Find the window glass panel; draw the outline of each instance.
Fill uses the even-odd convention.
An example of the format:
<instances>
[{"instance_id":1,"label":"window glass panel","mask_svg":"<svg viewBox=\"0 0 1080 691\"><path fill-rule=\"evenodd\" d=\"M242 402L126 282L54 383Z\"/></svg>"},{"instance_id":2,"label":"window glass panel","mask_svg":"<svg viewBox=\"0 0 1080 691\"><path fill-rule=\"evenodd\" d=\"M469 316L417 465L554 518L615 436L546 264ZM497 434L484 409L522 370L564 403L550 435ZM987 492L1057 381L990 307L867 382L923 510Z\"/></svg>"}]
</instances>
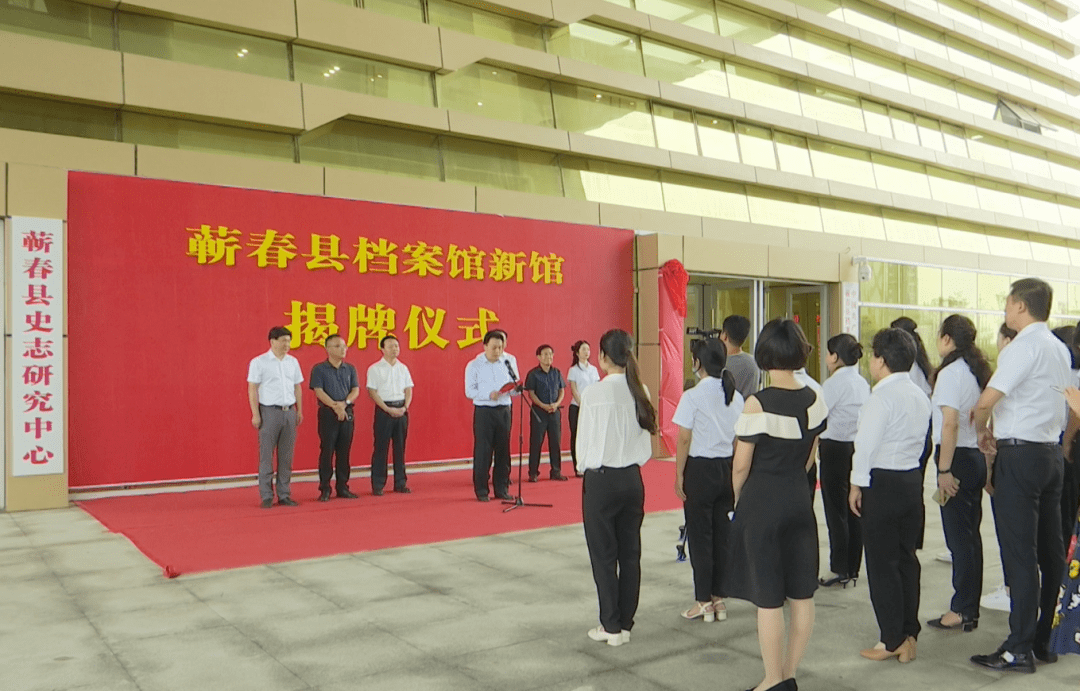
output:
<instances>
[{"instance_id":1,"label":"window glass panel","mask_svg":"<svg viewBox=\"0 0 1080 691\"><path fill-rule=\"evenodd\" d=\"M976 184L981 208L990 211L1022 217L1023 213L1017 194L1016 187L979 179Z\"/></svg>"},{"instance_id":2,"label":"window glass panel","mask_svg":"<svg viewBox=\"0 0 1080 691\"><path fill-rule=\"evenodd\" d=\"M423 12L421 0L362 0L363 8L375 12L416 22L423 22Z\"/></svg>"},{"instance_id":3,"label":"window glass panel","mask_svg":"<svg viewBox=\"0 0 1080 691\"><path fill-rule=\"evenodd\" d=\"M1080 226L1080 206L1068 197L1062 197L1058 199L1058 211L1061 216L1063 224L1074 227Z\"/></svg>"},{"instance_id":4,"label":"window glass panel","mask_svg":"<svg viewBox=\"0 0 1080 691\"><path fill-rule=\"evenodd\" d=\"M968 151L965 133L962 127L948 123L941 122L941 128L945 143L947 153L960 156L968 157Z\"/></svg>"},{"instance_id":5,"label":"window glass panel","mask_svg":"<svg viewBox=\"0 0 1080 691\"><path fill-rule=\"evenodd\" d=\"M935 102L944 104L955 108L958 104L955 90L950 79L913 66L909 65L907 70L911 92L914 95L922 97Z\"/></svg>"},{"instance_id":6,"label":"window glass panel","mask_svg":"<svg viewBox=\"0 0 1080 691\"><path fill-rule=\"evenodd\" d=\"M702 156L740 163L739 151L732 121L713 117L706 114L698 113L696 117Z\"/></svg>"},{"instance_id":7,"label":"window glass panel","mask_svg":"<svg viewBox=\"0 0 1080 691\"><path fill-rule=\"evenodd\" d=\"M637 37L632 34L585 23L577 23L564 27L551 30L548 36L547 45L549 52L593 64L633 74L644 75L644 69Z\"/></svg>"},{"instance_id":8,"label":"window glass panel","mask_svg":"<svg viewBox=\"0 0 1080 691\"><path fill-rule=\"evenodd\" d=\"M1047 156L1051 170L1051 177L1056 180L1062 181L1067 183L1080 185L1080 164L1073 160L1058 155L1053 153L1048 153Z\"/></svg>"},{"instance_id":9,"label":"window glass panel","mask_svg":"<svg viewBox=\"0 0 1080 691\"><path fill-rule=\"evenodd\" d=\"M300 46L294 46L293 57L295 80L304 83L330 87L425 106L435 106L431 83L431 75L427 72L352 56Z\"/></svg>"},{"instance_id":10,"label":"window glass panel","mask_svg":"<svg viewBox=\"0 0 1080 691\"><path fill-rule=\"evenodd\" d=\"M859 309L860 321L860 332L858 336L861 343L870 344L875 334L882 329L888 328L890 323L903 315L903 311L897 308L863 307ZM872 380L868 370L870 357L863 357L860 361L860 371L864 378Z\"/></svg>"},{"instance_id":11,"label":"window glass panel","mask_svg":"<svg viewBox=\"0 0 1080 691\"><path fill-rule=\"evenodd\" d=\"M981 22L978 17L978 10L974 7L967 4L961 0L938 0L938 10L942 15L976 30L981 30Z\"/></svg>"},{"instance_id":12,"label":"window glass panel","mask_svg":"<svg viewBox=\"0 0 1080 691\"><path fill-rule=\"evenodd\" d=\"M562 159L561 164L565 194L568 197L591 201L664 211L663 197L658 171L642 169L603 161L567 157Z\"/></svg>"},{"instance_id":13,"label":"window glass panel","mask_svg":"<svg viewBox=\"0 0 1080 691\"><path fill-rule=\"evenodd\" d=\"M666 211L745 222L750 220L747 204L745 189L742 185L716 180L704 179L662 170L661 177Z\"/></svg>"},{"instance_id":14,"label":"window glass panel","mask_svg":"<svg viewBox=\"0 0 1080 691\"><path fill-rule=\"evenodd\" d=\"M1059 214L1055 196L1051 194L1042 193L1034 190L1025 190L1018 195L1022 211L1022 215L1026 218L1044 222L1058 224L1062 223L1061 215Z\"/></svg>"},{"instance_id":15,"label":"window glass panel","mask_svg":"<svg viewBox=\"0 0 1080 691\"><path fill-rule=\"evenodd\" d=\"M1050 165L1045 154L1037 149L1010 141L1011 159L1013 167L1026 173L1047 178L1051 178Z\"/></svg>"},{"instance_id":16,"label":"window glass panel","mask_svg":"<svg viewBox=\"0 0 1080 691\"><path fill-rule=\"evenodd\" d=\"M0 5L0 30L77 44L112 50L114 46L112 11L101 7L95 7L63 0L52 0L48 2L21 0L4 0Z\"/></svg>"},{"instance_id":17,"label":"window glass panel","mask_svg":"<svg viewBox=\"0 0 1080 691\"><path fill-rule=\"evenodd\" d=\"M430 24L535 50L544 51L543 29L539 25L452 2L444 0L427 0L428 20Z\"/></svg>"},{"instance_id":18,"label":"window glass panel","mask_svg":"<svg viewBox=\"0 0 1080 691\"><path fill-rule=\"evenodd\" d=\"M893 138L893 134L887 106L862 99L861 104L867 133L885 137Z\"/></svg>"},{"instance_id":19,"label":"window glass panel","mask_svg":"<svg viewBox=\"0 0 1080 691\"><path fill-rule=\"evenodd\" d=\"M719 35L789 56L791 55L790 48L787 37L783 32L783 23L758 15L745 12L725 4L716 4Z\"/></svg>"},{"instance_id":20,"label":"window glass panel","mask_svg":"<svg viewBox=\"0 0 1080 691\"><path fill-rule=\"evenodd\" d=\"M109 109L21 96L5 92L0 98L0 128L24 130L53 134L115 141L118 135L116 111Z\"/></svg>"},{"instance_id":21,"label":"window glass panel","mask_svg":"<svg viewBox=\"0 0 1080 691\"><path fill-rule=\"evenodd\" d=\"M985 133L968 131L968 148L973 159L1009 168L1011 161L1006 140Z\"/></svg>"},{"instance_id":22,"label":"window glass panel","mask_svg":"<svg viewBox=\"0 0 1080 691\"><path fill-rule=\"evenodd\" d=\"M852 47L852 54L855 70L855 76L877 84L881 86L896 89L905 92L909 91L906 75L903 64L898 61L889 59L859 48Z\"/></svg>"},{"instance_id":23,"label":"window glass panel","mask_svg":"<svg viewBox=\"0 0 1080 691\"><path fill-rule=\"evenodd\" d=\"M963 42L952 36L947 36L946 41L948 60L958 65L986 74L990 74L990 67L987 52Z\"/></svg>"},{"instance_id":24,"label":"window glass panel","mask_svg":"<svg viewBox=\"0 0 1080 691\"><path fill-rule=\"evenodd\" d=\"M1003 232L999 235L995 234L987 234L987 241L990 254L1015 259L1031 259L1030 245L1025 234L1019 233L1008 234Z\"/></svg>"},{"instance_id":25,"label":"window glass panel","mask_svg":"<svg viewBox=\"0 0 1080 691\"><path fill-rule=\"evenodd\" d=\"M904 44L942 58L947 59L947 51L945 45L945 35L937 32L925 26L902 17L895 17L900 37L899 41Z\"/></svg>"},{"instance_id":26,"label":"window glass panel","mask_svg":"<svg viewBox=\"0 0 1080 691\"><path fill-rule=\"evenodd\" d=\"M809 197L771 189L755 188L748 191L748 203L752 222L766 225L822 232L821 216L815 199Z\"/></svg>"},{"instance_id":27,"label":"window glass panel","mask_svg":"<svg viewBox=\"0 0 1080 691\"><path fill-rule=\"evenodd\" d=\"M180 149L184 150L233 154L250 157L291 162L295 160L293 139L291 135L176 119L136 113L124 112L122 116L122 140L127 143Z\"/></svg>"},{"instance_id":28,"label":"window glass panel","mask_svg":"<svg viewBox=\"0 0 1080 691\"><path fill-rule=\"evenodd\" d=\"M954 87L956 91L959 109L972 114L992 119L996 110L997 104L997 96L956 81Z\"/></svg>"},{"instance_id":29,"label":"window glass panel","mask_svg":"<svg viewBox=\"0 0 1080 691\"><path fill-rule=\"evenodd\" d=\"M642 42L646 77L720 96L728 96L727 80L723 60L707 58L700 55L651 41L646 40Z\"/></svg>"},{"instance_id":30,"label":"window glass panel","mask_svg":"<svg viewBox=\"0 0 1080 691\"><path fill-rule=\"evenodd\" d=\"M873 170L869 152L818 140L810 140L810 153L815 176L861 186L872 186Z\"/></svg>"},{"instance_id":31,"label":"window glass panel","mask_svg":"<svg viewBox=\"0 0 1080 691\"><path fill-rule=\"evenodd\" d=\"M300 136L300 162L329 166L350 168L408 177L435 180L441 180L440 156L436 136L428 134L341 120L334 122L326 131L318 130L319 134Z\"/></svg>"},{"instance_id":32,"label":"window glass panel","mask_svg":"<svg viewBox=\"0 0 1080 691\"><path fill-rule=\"evenodd\" d=\"M438 90L439 106L497 119L545 127L554 127L555 123L549 82L542 79L479 63L475 63L449 74L437 76L436 83Z\"/></svg>"},{"instance_id":33,"label":"window glass panel","mask_svg":"<svg viewBox=\"0 0 1080 691\"><path fill-rule=\"evenodd\" d=\"M957 250L987 254L989 252L985 234L978 228L971 224L949 219L942 219L939 223L939 236L941 240L941 246L945 249Z\"/></svg>"},{"instance_id":34,"label":"window glass panel","mask_svg":"<svg viewBox=\"0 0 1080 691\"><path fill-rule=\"evenodd\" d=\"M664 149L695 155L699 154L698 150L692 113L688 111L657 104L653 104L653 113L658 147Z\"/></svg>"},{"instance_id":35,"label":"window glass panel","mask_svg":"<svg viewBox=\"0 0 1080 691\"><path fill-rule=\"evenodd\" d=\"M945 152L945 145L943 137L937 121L921 116L916 116L916 125L919 131L920 141L923 146L941 152Z\"/></svg>"},{"instance_id":36,"label":"window glass panel","mask_svg":"<svg viewBox=\"0 0 1080 691\"><path fill-rule=\"evenodd\" d=\"M860 283L860 301L864 302L881 304L898 303L897 273L897 265L881 262L869 262L871 273L871 280Z\"/></svg>"},{"instance_id":37,"label":"window glass panel","mask_svg":"<svg viewBox=\"0 0 1080 691\"><path fill-rule=\"evenodd\" d=\"M941 294L941 270L933 267L911 266L901 265L900 298L900 304L928 307L935 307L940 306ZM922 333L936 333L937 323L929 329L925 328L927 323L916 319L922 329ZM905 312L910 316L915 317L909 312Z\"/></svg>"},{"instance_id":38,"label":"window glass panel","mask_svg":"<svg viewBox=\"0 0 1080 691\"><path fill-rule=\"evenodd\" d=\"M824 232L883 240L885 239L884 222L878 211L872 208L849 202L831 199L820 199L820 205Z\"/></svg>"},{"instance_id":39,"label":"window glass panel","mask_svg":"<svg viewBox=\"0 0 1080 691\"><path fill-rule=\"evenodd\" d=\"M1058 245L1031 240L1030 243L1033 260L1056 264L1067 265L1071 264L1068 248L1062 245ZM1069 313L1070 307L1067 302L1069 296L1065 284L1051 282L1054 292L1053 311L1057 313ZM1075 320L1072 325L1076 324Z\"/></svg>"},{"instance_id":40,"label":"window glass panel","mask_svg":"<svg viewBox=\"0 0 1080 691\"><path fill-rule=\"evenodd\" d=\"M717 33L714 5L713 0L636 0L636 9L644 13L713 33Z\"/></svg>"},{"instance_id":41,"label":"window glass panel","mask_svg":"<svg viewBox=\"0 0 1080 691\"><path fill-rule=\"evenodd\" d=\"M972 271L948 270L942 270L941 306L956 309L973 309L977 307L978 296L977 283L977 273Z\"/></svg>"},{"instance_id":42,"label":"window glass panel","mask_svg":"<svg viewBox=\"0 0 1080 691\"><path fill-rule=\"evenodd\" d=\"M780 170L803 175L814 176L806 138L779 132L774 132L774 139Z\"/></svg>"},{"instance_id":43,"label":"window glass panel","mask_svg":"<svg viewBox=\"0 0 1080 691\"><path fill-rule=\"evenodd\" d=\"M563 83L552 83L555 107L556 124L558 128L624 142L656 147L652 120L648 108L649 102L636 98Z\"/></svg>"},{"instance_id":44,"label":"window glass panel","mask_svg":"<svg viewBox=\"0 0 1080 691\"><path fill-rule=\"evenodd\" d=\"M978 308L984 310L1003 310L1010 288L1010 281L1008 276L983 273L978 273L977 278L977 284ZM998 317L999 327L1002 319Z\"/></svg>"},{"instance_id":45,"label":"window glass panel","mask_svg":"<svg viewBox=\"0 0 1080 691\"><path fill-rule=\"evenodd\" d=\"M742 162L749 165L758 166L775 170L777 166L771 132L767 129L739 122L736 125Z\"/></svg>"},{"instance_id":46,"label":"window glass panel","mask_svg":"<svg viewBox=\"0 0 1080 691\"><path fill-rule=\"evenodd\" d=\"M854 75L854 70L850 54L850 49L847 44L810 33L798 28L789 26L789 38L792 50L792 57L849 75Z\"/></svg>"},{"instance_id":47,"label":"window glass panel","mask_svg":"<svg viewBox=\"0 0 1080 691\"><path fill-rule=\"evenodd\" d=\"M940 246L938 230L933 218L914 213L893 209L884 208L883 213L886 231L886 237L889 241L935 247Z\"/></svg>"},{"instance_id":48,"label":"window glass panel","mask_svg":"<svg viewBox=\"0 0 1080 691\"><path fill-rule=\"evenodd\" d=\"M858 97L829 90L807 82L799 82L803 116L862 131L866 130Z\"/></svg>"},{"instance_id":49,"label":"window glass panel","mask_svg":"<svg viewBox=\"0 0 1080 691\"><path fill-rule=\"evenodd\" d=\"M827 16L832 12L838 10L841 6L840 0L799 0L798 5L811 9Z\"/></svg>"},{"instance_id":50,"label":"window glass panel","mask_svg":"<svg viewBox=\"0 0 1080 691\"><path fill-rule=\"evenodd\" d=\"M287 48L284 42L174 21L157 17L119 13L120 51L146 56L282 79L289 79L289 72Z\"/></svg>"},{"instance_id":51,"label":"window glass panel","mask_svg":"<svg viewBox=\"0 0 1080 691\"><path fill-rule=\"evenodd\" d=\"M895 139L909 144L920 145L920 141L918 133L918 129L915 123L914 114L893 108L889 109Z\"/></svg>"},{"instance_id":52,"label":"window glass panel","mask_svg":"<svg viewBox=\"0 0 1080 691\"><path fill-rule=\"evenodd\" d=\"M465 139L444 138L442 149L446 181L538 194L562 196L562 186L555 154Z\"/></svg>"},{"instance_id":53,"label":"window glass panel","mask_svg":"<svg viewBox=\"0 0 1080 691\"><path fill-rule=\"evenodd\" d=\"M899 38L896 28L893 23L893 15L855 0L844 3L843 18L850 25L890 39L897 42Z\"/></svg>"},{"instance_id":54,"label":"window glass panel","mask_svg":"<svg viewBox=\"0 0 1080 691\"><path fill-rule=\"evenodd\" d=\"M978 208L979 202L977 193L971 177L951 171L931 166L928 170L928 177L932 198L937 201L952 203Z\"/></svg>"},{"instance_id":55,"label":"window glass panel","mask_svg":"<svg viewBox=\"0 0 1080 691\"><path fill-rule=\"evenodd\" d=\"M871 157L878 189L895 193L925 198L931 198L930 189L925 165L875 152L871 152Z\"/></svg>"},{"instance_id":56,"label":"window glass panel","mask_svg":"<svg viewBox=\"0 0 1080 691\"><path fill-rule=\"evenodd\" d=\"M731 97L740 100L798 115L802 114L797 84L795 79L727 61L725 65Z\"/></svg>"}]
</instances>

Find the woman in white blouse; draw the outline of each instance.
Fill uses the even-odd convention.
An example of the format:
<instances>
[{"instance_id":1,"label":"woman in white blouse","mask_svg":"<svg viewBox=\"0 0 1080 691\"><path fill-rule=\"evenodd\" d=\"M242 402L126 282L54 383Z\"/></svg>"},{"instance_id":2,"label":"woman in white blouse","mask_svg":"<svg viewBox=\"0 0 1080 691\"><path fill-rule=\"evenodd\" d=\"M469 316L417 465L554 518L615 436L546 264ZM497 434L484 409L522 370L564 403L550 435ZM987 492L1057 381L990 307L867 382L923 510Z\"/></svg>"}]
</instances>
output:
<instances>
[{"instance_id":1,"label":"woman in white blouse","mask_svg":"<svg viewBox=\"0 0 1080 691\"><path fill-rule=\"evenodd\" d=\"M651 456L651 435L657 432L657 414L641 381L639 366L633 353L634 341L627 332L617 329L605 333L600 341L599 363L607 375L604 380L589 387L581 397L576 469L583 474L583 515L585 534L599 600L600 626L588 632L589 638L615 647L629 641L638 604L640 584L641 528L644 515L644 489L640 468Z\"/></svg>"},{"instance_id":2,"label":"woman in white blouse","mask_svg":"<svg viewBox=\"0 0 1080 691\"><path fill-rule=\"evenodd\" d=\"M980 599L983 582L983 548L980 530L982 515L982 492L987 480L987 464L983 453L979 450L971 413L991 376L991 368L984 354L975 344L976 328L968 317L954 314L945 319L940 330L937 349L943 360L933 378L932 423L935 442L939 490L948 498L940 510L947 545L952 555L954 592L949 612L927 623L932 627L942 629L959 629L966 632L974 630L978 624Z\"/></svg>"},{"instance_id":3,"label":"woman in white blouse","mask_svg":"<svg viewBox=\"0 0 1080 691\"><path fill-rule=\"evenodd\" d=\"M577 469L577 459L576 444L581 397L584 391L591 385L600 381L600 376L596 367L589 363L591 351L590 345L587 341L579 340L572 345L571 349L574 363L570 368L567 375L572 397L568 413L570 436L571 456L573 463L575 477L581 477Z\"/></svg>"},{"instance_id":4,"label":"woman in white blouse","mask_svg":"<svg viewBox=\"0 0 1080 691\"><path fill-rule=\"evenodd\" d=\"M827 341L827 366L831 376L823 384L823 397L828 410L828 426L822 434L819 447L821 491L830 544L830 568L832 575L818 579L822 587L845 586L850 582L857 582L861 567L863 546L861 524L858 517L851 512L848 501L852 460L859 413L870 394L870 387L859 371L858 364L863 354L863 349L854 336L845 333L836 335Z\"/></svg>"},{"instance_id":5,"label":"woman in white blouse","mask_svg":"<svg viewBox=\"0 0 1080 691\"><path fill-rule=\"evenodd\" d=\"M729 514L734 508L732 481L732 461L735 437L735 425L744 407L743 396L737 391L734 375L726 369L727 355L725 343L717 339L696 340L692 347L692 369L700 379L696 386L684 392L673 416L673 421L679 428L677 441L675 493L683 501L687 540L689 544L696 604L681 614L686 619L702 618L706 622L726 619L726 609L722 596L722 573L728 547Z\"/></svg>"}]
</instances>

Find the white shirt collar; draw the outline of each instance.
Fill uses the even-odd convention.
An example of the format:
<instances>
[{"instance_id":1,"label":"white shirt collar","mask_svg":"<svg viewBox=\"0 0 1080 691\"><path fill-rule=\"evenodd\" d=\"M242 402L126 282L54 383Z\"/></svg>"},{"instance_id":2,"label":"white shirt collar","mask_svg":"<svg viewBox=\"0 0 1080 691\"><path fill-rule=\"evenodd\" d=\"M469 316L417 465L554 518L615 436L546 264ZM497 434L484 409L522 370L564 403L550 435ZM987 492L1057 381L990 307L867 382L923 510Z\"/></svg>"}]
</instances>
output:
<instances>
[{"instance_id":1,"label":"white shirt collar","mask_svg":"<svg viewBox=\"0 0 1080 691\"><path fill-rule=\"evenodd\" d=\"M1046 322L1038 321L1030 324L1018 332L1016 337L1013 339L1014 341L1023 337L1032 335L1038 331L1048 331L1048 326Z\"/></svg>"},{"instance_id":2,"label":"white shirt collar","mask_svg":"<svg viewBox=\"0 0 1080 691\"><path fill-rule=\"evenodd\" d=\"M906 379L910 380L909 372L906 371L902 372L893 373L877 382L873 388L874 392L880 387Z\"/></svg>"}]
</instances>

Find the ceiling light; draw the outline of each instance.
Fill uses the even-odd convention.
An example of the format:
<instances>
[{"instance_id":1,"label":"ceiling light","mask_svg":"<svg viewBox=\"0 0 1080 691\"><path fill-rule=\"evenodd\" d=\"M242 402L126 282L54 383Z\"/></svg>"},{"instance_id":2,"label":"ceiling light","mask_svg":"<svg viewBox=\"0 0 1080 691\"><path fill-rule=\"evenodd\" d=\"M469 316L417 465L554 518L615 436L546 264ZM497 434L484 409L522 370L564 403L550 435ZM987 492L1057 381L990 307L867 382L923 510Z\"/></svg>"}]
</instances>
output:
<instances>
[{"instance_id":1,"label":"ceiling light","mask_svg":"<svg viewBox=\"0 0 1080 691\"><path fill-rule=\"evenodd\" d=\"M477 102L477 106L483 106L483 103L481 102Z\"/></svg>"}]
</instances>

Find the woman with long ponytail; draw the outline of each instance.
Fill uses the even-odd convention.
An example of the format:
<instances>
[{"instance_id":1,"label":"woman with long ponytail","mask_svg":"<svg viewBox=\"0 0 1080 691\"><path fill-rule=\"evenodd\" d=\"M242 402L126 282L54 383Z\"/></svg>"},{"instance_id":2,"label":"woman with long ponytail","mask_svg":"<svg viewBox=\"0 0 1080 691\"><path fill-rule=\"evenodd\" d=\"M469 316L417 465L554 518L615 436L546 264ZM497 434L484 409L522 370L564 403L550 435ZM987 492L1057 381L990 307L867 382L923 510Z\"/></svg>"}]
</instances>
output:
<instances>
[{"instance_id":1,"label":"woman with long ponytail","mask_svg":"<svg viewBox=\"0 0 1080 691\"><path fill-rule=\"evenodd\" d=\"M728 513L734 509L731 476L735 424L743 410L744 400L737 390L734 375L726 369L728 350L722 341L712 338L694 342L691 349L693 369L701 381L683 393L672 419L679 428L677 441L675 493L683 501L687 541L689 545L696 604L681 614L686 619L702 618L706 622L726 619L726 609L722 596L722 578L728 543L729 522Z\"/></svg>"},{"instance_id":2,"label":"woman with long ponytail","mask_svg":"<svg viewBox=\"0 0 1080 691\"><path fill-rule=\"evenodd\" d=\"M583 474L583 517L586 539L599 600L600 626L587 632L591 639L614 647L629 642L639 599L641 543L640 531L644 515L644 487L639 468L652 456L651 436L658 431L657 413L642 382L631 336L623 330L616 329L605 332L600 341L598 362L608 376L584 391L581 397L577 443L577 470Z\"/></svg>"},{"instance_id":3,"label":"woman with long ponytail","mask_svg":"<svg viewBox=\"0 0 1080 691\"><path fill-rule=\"evenodd\" d=\"M819 579L819 584L824 587L856 583L861 569L863 543L860 519L851 510L848 501L854 444L859 413L870 395L870 386L859 372L858 364L863 354L863 348L852 334L841 333L827 340L828 357L826 361L830 376L822 386L824 400L828 409L828 427L822 434L819 448L821 492L830 545L830 568L832 575Z\"/></svg>"},{"instance_id":4,"label":"woman with long ponytail","mask_svg":"<svg viewBox=\"0 0 1080 691\"><path fill-rule=\"evenodd\" d=\"M908 317L901 317L890 323L890 328L898 328L908 333L913 339L916 349L915 361L908 373L912 380L929 398L932 393L932 386L930 381L934 373L924 344L915 321ZM926 431L924 446L920 459L920 467L924 480L930 457L933 452L932 430L933 424ZM916 548L920 550L923 548L925 529L925 524L918 538Z\"/></svg>"},{"instance_id":5,"label":"woman with long ponytail","mask_svg":"<svg viewBox=\"0 0 1080 691\"><path fill-rule=\"evenodd\" d=\"M987 481L988 470L985 457L978 447L976 431L971 421L971 413L992 374L988 360L975 343L977 332L971 319L954 313L941 324L937 346L943 361L931 378L933 384L932 407L932 430L937 449L935 454L943 529L947 546L952 556L954 592L948 613L928 622L932 628L971 631L978 626L983 578L983 549L980 529L982 517L982 491Z\"/></svg>"},{"instance_id":6,"label":"woman with long ponytail","mask_svg":"<svg viewBox=\"0 0 1080 691\"><path fill-rule=\"evenodd\" d=\"M589 362L591 351L590 343L583 340L577 340L571 347L573 363L568 370L567 378L571 392L571 400L568 412L570 435L571 456L573 464L575 477L582 477L577 469L577 459L576 444L581 397L585 389L589 386L600 381L600 375L596 367Z\"/></svg>"}]
</instances>

